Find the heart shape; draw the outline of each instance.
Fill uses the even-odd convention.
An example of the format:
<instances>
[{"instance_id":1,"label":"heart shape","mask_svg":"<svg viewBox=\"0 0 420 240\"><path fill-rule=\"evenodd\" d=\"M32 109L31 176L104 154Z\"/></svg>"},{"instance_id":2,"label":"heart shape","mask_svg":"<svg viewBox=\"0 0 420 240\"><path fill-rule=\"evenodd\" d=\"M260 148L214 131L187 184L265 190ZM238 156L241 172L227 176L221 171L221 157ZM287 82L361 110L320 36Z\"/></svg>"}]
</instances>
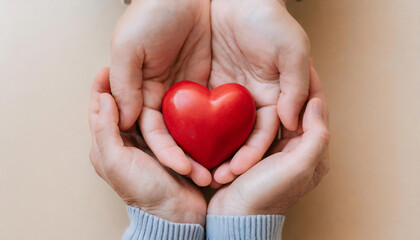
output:
<instances>
[{"instance_id":1,"label":"heart shape","mask_svg":"<svg viewBox=\"0 0 420 240\"><path fill-rule=\"evenodd\" d=\"M165 94L162 105L162 111L166 125L173 138L186 153L199 163L208 169L214 168L233 155L240 146L245 142L252 130L256 116L256 110L254 101L248 90L244 87L235 83L224 84L216 88L211 91L205 87L197 83L189 81L181 81L170 88Z\"/></svg>"}]
</instances>

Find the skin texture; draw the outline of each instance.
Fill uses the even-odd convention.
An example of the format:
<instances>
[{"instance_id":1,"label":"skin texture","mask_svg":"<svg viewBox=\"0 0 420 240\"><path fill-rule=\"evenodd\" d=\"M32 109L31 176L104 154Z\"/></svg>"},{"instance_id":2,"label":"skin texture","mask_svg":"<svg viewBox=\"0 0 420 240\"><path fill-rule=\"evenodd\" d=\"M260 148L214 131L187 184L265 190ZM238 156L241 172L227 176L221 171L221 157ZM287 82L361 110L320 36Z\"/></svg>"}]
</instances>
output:
<instances>
[{"instance_id":1,"label":"skin texture","mask_svg":"<svg viewBox=\"0 0 420 240\"><path fill-rule=\"evenodd\" d=\"M247 87L255 99L257 108L257 117L254 129L245 145L233 156L232 160L221 165L214 173L214 180L221 184L229 183L239 175L247 171L261 159L277 135L280 123L279 118L285 128L292 131L297 130L299 114L308 96L309 82L309 41L304 31L301 27L286 10L284 2L272 0L212 0L211 5L212 45L212 67L209 83L210 89L229 82L235 82Z\"/></svg>"},{"instance_id":2,"label":"skin texture","mask_svg":"<svg viewBox=\"0 0 420 240\"><path fill-rule=\"evenodd\" d=\"M240 216L266 214L284 214L294 203L318 184L323 176L328 172L328 161L327 148L329 140L329 135L327 127L328 121L328 114L317 73L311 67L311 85L310 96L297 131L290 131L283 128L281 141L277 142L270 150L271 155L262 160L248 171L239 177L229 185L222 188L213 196L208 207L208 214L217 215L229 215Z\"/></svg>"},{"instance_id":3,"label":"skin texture","mask_svg":"<svg viewBox=\"0 0 420 240\"><path fill-rule=\"evenodd\" d=\"M267 0L189 0L135 0L130 6L117 24L111 43L111 69L110 74L112 94L116 100L120 117L119 125L122 130L130 129L138 118L141 132L146 142L162 164L183 175L189 175L197 185L206 186L211 182L212 176L201 166L188 157L176 143L167 130L161 112L161 104L164 93L171 85L182 80L190 80L214 88L222 84L235 82L247 87L255 99L257 106L257 119L255 127L246 143L231 160L222 165L213 172L214 180L221 184L229 183L257 163L263 156L276 136L281 121L288 130L296 130L299 114L308 94L308 78L309 44L306 34L287 11L283 1ZM201 172L200 176L192 172Z\"/></svg>"},{"instance_id":4,"label":"skin texture","mask_svg":"<svg viewBox=\"0 0 420 240\"><path fill-rule=\"evenodd\" d=\"M328 142L327 113L318 78L313 68L311 68L311 84L309 84L309 42L303 30L287 11L283 2L271 0L211 0L211 21L210 16L210 1L182 0L176 2L168 0L138 0L133 2L117 25L112 42L110 82L108 86L107 70L100 71L93 86L90 120L93 137L91 161L99 175L110 184L126 203L173 222L204 223L206 204L199 190L184 179L168 170L164 165L181 174L190 176L193 181L200 186L209 185L212 176L205 168L188 158L171 137L164 123L160 109L163 95L170 86L181 80L191 80L213 88L226 83L235 82L247 87L255 99L257 107L257 120L251 135L246 143L231 160L222 165L213 172L214 179L211 185L216 188L233 181L218 191L209 204L208 214L239 215L285 213L290 206L316 185L328 170L328 161L326 153ZM272 146L282 120L282 140ZM309 101L303 114L301 111L309 95ZM270 156L262 158L271 145ZM300 113L304 117L299 121Z\"/></svg>"},{"instance_id":5,"label":"skin texture","mask_svg":"<svg viewBox=\"0 0 420 240\"><path fill-rule=\"evenodd\" d=\"M170 135L165 125L161 111L161 105L164 94L171 85L182 80L191 80L206 86L209 78L211 61L210 1L184 0L174 1L170 0L134 0L119 21L115 29L111 44L111 58L110 75L111 89L119 110L119 127L123 130L127 130L133 127L138 118L140 129L145 141L162 164L183 175L189 175L195 183L201 186L208 185L211 181L211 175L207 170L187 157ZM193 173L197 171L203 173L198 175Z\"/></svg>"},{"instance_id":6,"label":"skin texture","mask_svg":"<svg viewBox=\"0 0 420 240\"><path fill-rule=\"evenodd\" d=\"M93 84L91 95L91 102L89 112L89 121L92 134L92 146L90 154L91 161L96 171L118 194L127 204L169 221L180 223L196 223L204 226L207 204L202 194L197 187L192 184L183 177L176 174L160 164L145 143L136 127L126 131L120 132L118 125L119 121L118 109L114 98L110 95L109 70L104 68L97 75Z\"/></svg>"},{"instance_id":7,"label":"skin texture","mask_svg":"<svg viewBox=\"0 0 420 240\"><path fill-rule=\"evenodd\" d=\"M204 226L205 221L206 209L208 214L241 216L265 214L284 214L298 200L317 185L327 172L329 167L327 151L329 136L327 127L328 121L328 114L318 75L311 66L311 86L309 100L304 111L297 131L290 131L282 128L282 139L273 145L269 152L269 156L265 158L231 183L217 191L211 200L207 208L205 200L199 189L184 178L174 173L159 163L150 151L136 128L121 133L118 127L119 118L116 103L110 94L109 77L108 69L103 69L97 74L92 89L92 95L89 113L89 121L92 134L92 146L90 156L91 161L96 171L119 195L127 204L141 209L151 214L173 222L184 223L197 223ZM220 187L219 183L213 182L215 188Z\"/></svg>"}]
</instances>

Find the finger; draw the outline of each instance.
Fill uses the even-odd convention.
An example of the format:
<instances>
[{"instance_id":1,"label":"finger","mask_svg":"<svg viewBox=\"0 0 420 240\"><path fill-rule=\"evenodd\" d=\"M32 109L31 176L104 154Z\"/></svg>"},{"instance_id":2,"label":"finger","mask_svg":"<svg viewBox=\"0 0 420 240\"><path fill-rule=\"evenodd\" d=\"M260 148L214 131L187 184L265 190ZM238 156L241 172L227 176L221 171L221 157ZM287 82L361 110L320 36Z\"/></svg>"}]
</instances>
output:
<instances>
[{"instance_id":1,"label":"finger","mask_svg":"<svg viewBox=\"0 0 420 240\"><path fill-rule=\"evenodd\" d=\"M299 115L306 100L307 100L309 87L309 55L305 50L303 53L297 54L286 61L280 68L280 94L277 106L278 115L282 123L287 129L292 131L296 130L298 125Z\"/></svg>"},{"instance_id":2,"label":"finger","mask_svg":"<svg viewBox=\"0 0 420 240\"><path fill-rule=\"evenodd\" d=\"M285 153L293 151L298 146L300 142L300 138L295 138L291 139L288 139L279 141L278 143L269 150L267 156L269 156L279 152L281 152Z\"/></svg>"},{"instance_id":3,"label":"finger","mask_svg":"<svg viewBox=\"0 0 420 240\"><path fill-rule=\"evenodd\" d=\"M296 131L291 131L286 129L283 125L282 123L281 125L281 139L291 139L297 137L298 135Z\"/></svg>"},{"instance_id":4,"label":"finger","mask_svg":"<svg viewBox=\"0 0 420 240\"><path fill-rule=\"evenodd\" d=\"M311 167L315 168L319 163L322 159L322 157L326 150L329 142L329 134L326 123L326 119L323 118L323 114L325 106L321 99L317 98L312 98L309 102L305 111L303 119L303 130L304 132L302 136L299 144L293 152L292 154L296 156L299 161L299 165L303 166Z\"/></svg>"},{"instance_id":5,"label":"finger","mask_svg":"<svg viewBox=\"0 0 420 240\"><path fill-rule=\"evenodd\" d=\"M96 172L99 176L104 177L104 170L102 165L100 161L101 157L101 155L98 147L96 141L95 136L93 136L92 140L92 144L91 149L89 154L89 158Z\"/></svg>"},{"instance_id":6,"label":"finger","mask_svg":"<svg viewBox=\"0 0 420 240\"><path fill-rule=\"evenodd\" d=\"M105 67L98 72L96 76L91 89L91 93L92 95L96 94L105 93L110 93L109 70L110 71L109 67Z\"/></svg>"},{"instance_id":7,"label":"finger","mask_svg":"<svg viewBox=\"0 0 420 240\"><path fill-rule=\"evenodd\" d=\"M317 115L321 117L325 127L317 134L322 137L320 141L325 140L323 141L327 143L324 145L328 145L329 140L328 127L329 118L328 109L326 105L326 101L322 89L322 85L318 74L313 65L313 61L311 57L310 62L310 85L309 98L311 99L316 98L320 99L318 107ZM317 168L320 166L326 166L326 169L328 169L328 157L324 156L318 164ZM310 126L308 118L306 123L304 117L303 127L304 125L304 131L307 132ZM328 154L324 152L325 155Z\"/></svg>"},{"instance_id":8,"label":"finger","mask_svg":"<svg viewBox=\"0 0 420 240\"><path fill-rule=\"evenodd\" d=\"M218 189L224 185L217 183L214 179L213 177L212 180L212 181L210 185L209 184L210 188L214 189ZM214 172L213 173L214 175Z\"/></svg>"},{"instance_id":9,"label":"finger","mask_svg":"<svg viewBox=\"0 0 420 240\"><path fill-rule=\"evenodd\" d=\"M309 98L313 97L317 97L324 101L324 95L323 95L321 82L318 74L314 67L312 58L310 58L310 65L309 63L310 69L310 83L309 94Z\"/></svg>"},{"instance_id":10,"label":"finger","mask_svg":"<svg viewBox=\"0 0 420 240\"><path fill-rule=\"evenodd\" d=\"M311 99L316 97L321 99L324 103L325 105L325 98L323 93L322 90L321 82L317 72L316 71L313 66L313 62L311 58L310 60L310 80L309 97L307 98ZM298 128L299 132L295 131L290 131L285 128L282 123L281 127L281 131L282 135L281 139L289 139L294 138L302 134L299 126ZM326 108L324 110L323 117L327 119L328 119L328 112ZM299 123L301 123L300 120Z\"/></svg>"},{"instance_id":11,"label":"finger","mask_svg":"<svg viewBox=\"0 0 420 240\"><path fill-rule=\"evenodd\" d=\"M310 65L310 82L309 97L310 99L316 97L321 99L321 100L324 104L325 107L326 105L326 100L322 90L322 85L318 74L313 65L313 62L311 58ZM326 106L324 109L323 115L323 119L326 119L327 121L327 126L328 124L329 117L328 114L328 110Z\"/></svg>"},{"instance_id":12,"label":"finger","mask_svg":"<svg viewBox=\"0 0 420 240\"><path fill-rule=\"evenodd\" d=\"M204 167L202 165L191 159L190 158L191 166L191 171L188 175L197 186L203 187L207 186L210 184L212 180L212 176L210 172Z\"/></svg>"},{"instance_id":13,"label":"finger","mask_svg":"<svg viewBox=\"0 0 420 240\"><path fill-rule=\"evenodd\" d=\"M162 113L156 110L150 109L152 108L145 107L142 112L140 117L139 126L145 141L150 148L156 156L159 161L164 165L172 169L179 174L186 175L190 173L192 168L189 160L181 148L177 144L170 134L166 127L163 117Z\"/></svg>"},{"instance_id":14,"label":"finger","mask_svg":"<svg viewBox=\"0 0 420 240\"><path fill-rule=\"evenodd\" d=\"M257 112L256 122L252 132L245 144L239 149L232 159L230 166L232 173L236 175L240 175L249 169L261 160L263 156L268 149L275 138L278 132L279 126L279 119L278 119L275 106L268 106L258 109Z\"/></svg>"},{"instance_id":15,"label":"finger","mask_svg":"<svg viewBox=\"0 0 420 240\"><path fill-rule=\"evenodd\" d=\"M218 183L219 184L226 184L231 182L238 177L238 176L233 173L232 172L230 168L231 161L226 161L228 162L225 162L221 165L215 170L213 175L214 181Z\"/></svg>"},{"instance_id":16,"label":"finger","mask_svg":"<svg viewBox=\"0 0 420 240\"><path fill-rule=\"evenodd\" d=\"M109 91L109 68L102 68L96 75L94 79L91 90L91 100L90 102L88 115L89 119L89 123L92 135L93 137L92 123L93 119L92 118L96 116L99 112L100 106L100 102L99 97L100 93L110 92Z\"/></svg>"},{"instance_id":17,"label":"finger","mask_svg":"<svg viewBox=\"0 0 420 240\"><path fill-rule=\"evenodd\" d=\"M98 116L100 109L100 94L103 93L110 92L109 81L109 68L102 68L97 74L94 79L91 90L91 98L88 115L89 119L89 124L92 136L92 144L90 152L89 157L93 166L95 170L100 176L104 176L102 164L100 164L99 159L101 158L99 149L97 145L96 140L94 129Z\"/></svg>"},{"instance_id":18,"label":"finger","mask_svg":"<svg viewBox=\"0 0 420 240\"><path fill-rule=\"evenodd\" d=\"M143 50L139 49L132 43L124 41L119 38L123 38L124 34L118 35L112 40L111 47L110 81L111 89L119 110L120 120L119 125L122 130L126 130L133 126L140 114L142 108L143 100L141 88L142 86L142 70L144 55Z\"/></svg>"},{"instance_id":19,"label":"finger","mask_svg":"<svg viewBox=\"0 0 420 240\"><path fill-rule=\"evenodd\" d=\"M96 142L100 152L106 155L112 155L118 153L123 148L123 143L118 126L118 110L115 102L111 95L107 93L100 93L100 108L98 114L93 123L93 130L95 137Z\"/></svg>"}]
</instances>

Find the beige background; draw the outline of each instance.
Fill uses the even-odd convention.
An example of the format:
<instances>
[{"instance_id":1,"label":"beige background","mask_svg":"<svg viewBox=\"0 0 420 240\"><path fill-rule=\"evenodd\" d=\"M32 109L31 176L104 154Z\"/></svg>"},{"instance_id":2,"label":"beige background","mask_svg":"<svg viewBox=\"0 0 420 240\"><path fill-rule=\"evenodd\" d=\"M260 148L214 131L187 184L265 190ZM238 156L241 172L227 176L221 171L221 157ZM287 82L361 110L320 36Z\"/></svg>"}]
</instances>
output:
<instances>
[{"instance_id":1,"label":"beige background","mask_svg":"<svg viewBox=\"0 0 420 240\"><path fill-rule=\"evenodd\" d=\"M289 9L307 31L311 40L313 57L323 81L331 113L331 171L320 186L299 202L287 216L284 239L344 240L349 239L419 239L420 233L420 86L420 0L307 0L296 2L290 0ZM35 0L0 1L0 240L34 239L119 239L128 222L123 204L110 188L96 176L88 160L90 138L87 121L87 108L91 81L96 71L109 63L109 38L115 23L126 7L117 0L73 0L69 1Z\"/></svg>"}]
</instances>

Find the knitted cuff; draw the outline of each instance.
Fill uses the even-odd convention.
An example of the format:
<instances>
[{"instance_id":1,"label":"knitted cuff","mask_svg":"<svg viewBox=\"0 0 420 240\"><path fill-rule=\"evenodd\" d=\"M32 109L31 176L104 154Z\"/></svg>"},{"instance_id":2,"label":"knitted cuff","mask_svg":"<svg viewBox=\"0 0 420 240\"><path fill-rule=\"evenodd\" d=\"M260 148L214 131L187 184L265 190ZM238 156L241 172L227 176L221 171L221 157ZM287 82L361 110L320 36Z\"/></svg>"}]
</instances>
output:
<instances>
[{"instance_id":1,"label":"knitted cuff","mask_svg":"<svg viewBox=\"0 0 420 240\"><path fill-rule=\"evenodd\" d=\"M207 215L206 222L207 240L236 239L269 240L280 240L285 217L282 215L262 215L240 216L227 216Z\"/></svg>"},{"instance_id":2,"label":"knitted cuff","mask_svg":"<svg viewBox=\"0 0 420 240\"><path fill-rule=\"evenodd\" d=\"M193 224L175 223L168 221L147 213L137 208L127 206L127 210L130 220L130 224L123 235L122 240L204 240L204 229L201 225L197 224Z\"/></svg>"}]
</instances>

